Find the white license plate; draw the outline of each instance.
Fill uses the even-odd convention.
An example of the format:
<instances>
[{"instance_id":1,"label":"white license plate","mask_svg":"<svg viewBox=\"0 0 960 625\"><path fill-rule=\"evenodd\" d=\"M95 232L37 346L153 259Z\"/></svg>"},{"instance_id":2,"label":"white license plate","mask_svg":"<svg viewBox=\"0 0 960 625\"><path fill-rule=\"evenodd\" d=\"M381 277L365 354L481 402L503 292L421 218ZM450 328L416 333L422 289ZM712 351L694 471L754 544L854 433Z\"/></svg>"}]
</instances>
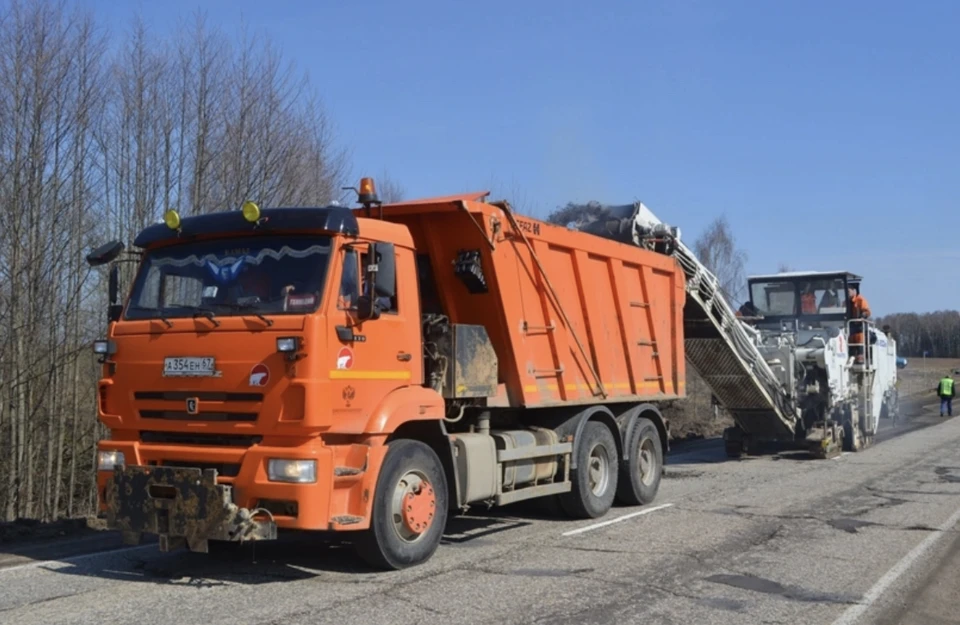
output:
<instances>
[{"instance_id":1,"label":"white license plate","mask_svg":"<svg viewBox=\"0 0 960 625\"><path fill-rule=\"evenodd\" d=\"M177 376L181 377L192 376L214 376L215 372L214 368L215 360L213 357L169 357L164 359L164 376Z\"/></svg>"}]
</instances>

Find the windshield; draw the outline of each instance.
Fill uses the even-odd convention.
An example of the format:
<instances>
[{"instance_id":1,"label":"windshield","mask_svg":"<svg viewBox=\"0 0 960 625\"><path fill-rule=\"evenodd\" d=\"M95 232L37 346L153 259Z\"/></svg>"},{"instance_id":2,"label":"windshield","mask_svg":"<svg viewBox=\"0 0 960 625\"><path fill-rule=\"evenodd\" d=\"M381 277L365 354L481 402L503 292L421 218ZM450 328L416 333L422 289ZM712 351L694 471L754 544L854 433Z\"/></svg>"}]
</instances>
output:
<instances>
[{"instance_id":1,"label":"windshield","mask_svg":"<svg viewBox=\"0 0 960 625\"><path fill-rule=\"evenodd\" d=\"M755 283L751 285L751 297L755 308L761 316L788 316L796 314L796 287L794 283L787 281L781 282L769 282Z\"/></svg>"},{"instance_id":2,"label":"windshield","mask_svg":"<svg viewBox=\"0 0 960 625\"><path fill-rule=\"evenodd\" d=\"M330 258L331 237L319 235L303 236L255 236L177 245L148 252L136 278L126 315L126 319L135 319L264 314L302 314L316 310L319 304Z\"/></svg>"},{"instance_id":3,"label":"windshield","mask_svg":"<svg viewBox=\"0 0 960 625\"><path fill-rule=\"evenodd\" d=\"M797 316L835 314L845 314L847 302L844 279L829 279L827 280L814 280L757 282L751 285L751 297L754 305L760 315L767 316Z\"/></svg>"}]
</instances>

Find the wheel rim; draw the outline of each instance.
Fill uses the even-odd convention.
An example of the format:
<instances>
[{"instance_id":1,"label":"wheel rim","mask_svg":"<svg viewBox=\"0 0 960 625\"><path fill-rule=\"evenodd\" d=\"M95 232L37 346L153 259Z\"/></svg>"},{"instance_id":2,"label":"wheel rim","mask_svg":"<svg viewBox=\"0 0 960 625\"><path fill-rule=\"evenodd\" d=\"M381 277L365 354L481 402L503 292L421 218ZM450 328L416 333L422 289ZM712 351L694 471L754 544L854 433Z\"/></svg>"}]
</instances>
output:
<instances>
[{"instance_id":1,"label":"wheel rim","mask_svg":"<svg viewBox=\"0 0 960 625\"><path fill-rule=\"evenodd\" d=\"M655 447L651 438L646 438L641 441L638 452L638 467L640 482L646 485L652 484L655 480L657 472L659 468Z\"/></svg>"},{"instance_id":2,"label":"wheel rim","mask_svg":"<svg viewBox=\"0 0 960 625\"><path fill-rule=\"evenodd\" d=\"M607 491L610 478L610 474L607 450L603 445L598 444L591 449L588 466L589 485L592 493L596 496L600 496Z\"/></svg>"},{"instance_id":3,"label":"wheel rim","mask_svg":"<svg viewBox=\"0 0 960 625\"><path fill-rule=\"evenodd\" d=\"M420 540L432 526L436 511L436 495L426 475L419 471L413 470L406 473L399 479L395 486L392 501L392 517L394 528L398 536L403 540L411 543Z\"/></svg>"}]
</instances>

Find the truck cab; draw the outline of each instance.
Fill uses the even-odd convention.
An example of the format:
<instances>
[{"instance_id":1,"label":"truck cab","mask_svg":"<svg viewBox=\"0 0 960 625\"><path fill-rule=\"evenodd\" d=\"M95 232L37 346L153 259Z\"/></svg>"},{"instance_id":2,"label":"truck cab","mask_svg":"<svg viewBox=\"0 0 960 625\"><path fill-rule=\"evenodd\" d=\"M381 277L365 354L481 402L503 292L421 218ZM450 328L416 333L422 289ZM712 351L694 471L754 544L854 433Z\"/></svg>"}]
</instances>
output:
<instances>
[{"instance_id":1,"label":"truck cab","mask_svg":"<svg viewBox=\"0 0 960 625\"><path fill-rule=\"evenodd\" d=\"M390 420L441 419L443 398L422 385L422 358L415 262L409 232L398 224L357 217L348 207L261 209L248 203L243 210L181 218L174 213L140 233L134 244L143 250L124 306L117 302L116 264L111 272L111 307L108 336L94 344L103 366L98 395L99 417L111 434L99 444L98 487L101 507L111 525L137 541L142 528L164 536L164 524L197 526L169 548L179 545L226 514L207 500L227 499L227 513L236 513L228 532L246 532L249 539L274 537L277 527L326 529L357 524L369 517L369 467L381 461L383 447L343 442L336 437L390 431ZM118 497L118 488L147 481L149 473L170 487L148 486L152 505L170 508L144 526L142 502ZM206 490L199 496L211 513L190 519L181 492L189 479L200 479ZM87 258L94 266L114 261L123 248L114 242ZM397 414L396 406L415 407L416 415ZM143 467L143 472L116 473L115 468ZM202 551L208 546L198 539L193 547ZM210 535L214 539L232 540L234 536Z\"/></svg>"},{"instance_id":2,"label":"truck cab","mask_svg":"<svg viewBox=\"0 0 960 625\"><path fill-rule=\"evenodd\" d=\"M850 318L847 292L851 286L859 293L861 277L851 272L790 272L767 275L748 276L749 298L740 311L744 318L758 329L776 331L786 328L804 330L831 328L843 328Z\"/></svg>"}]
</instances>

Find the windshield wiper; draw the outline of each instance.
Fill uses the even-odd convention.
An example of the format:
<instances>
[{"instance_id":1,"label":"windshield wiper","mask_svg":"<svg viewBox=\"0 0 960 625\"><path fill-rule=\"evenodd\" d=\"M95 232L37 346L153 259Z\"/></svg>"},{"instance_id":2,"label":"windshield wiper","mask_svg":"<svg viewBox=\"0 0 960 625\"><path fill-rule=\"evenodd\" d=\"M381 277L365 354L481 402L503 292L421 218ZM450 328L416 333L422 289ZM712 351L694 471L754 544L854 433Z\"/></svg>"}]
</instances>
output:
<instances>
[{"instance_id":1,"label":"windshield wiper","mask_svg":"<svg viewBox=\"0 0 960 625\"><path fill-rule=\"evenodd\" d=\"M255 310L258 304L260 303L259 298L255 298L256 301L244 301L243 299L239 300L235 303L225 304L238 312L248 311L261 320L269 327L273 325L273 321L267 318L260 312Z\"/></svg>"},{"instance_id":2,"label":"windshield wiper","mask_svg":"<svg viewBox=\"0 0 960 625\"><path fill-rule=\"evenodd\" d=\"M216 313L212 310L200 307L191 307L194 309L193 318L201 317L202 316L207 318L214 323L215 327L220 327L220 322L215 319Z\"/></svg>"},{"instance_id":3,"label":"windshield wiper","mask_svg":"<svg viewBox=\"0 0 960 625\"><path fill-rule=\"evenodd\" d=\"M153 319L157 319L163 322L168 328L172 328L174 325L163 313L161 310L156 310L139 306L131 306L131 310L136 310L149 312L154 314L147 318Z\"/></svg>"},{"instance_id":4,"label":"windshield wiper","mask_svg":"<svg viewBox=\"0 0 960 625\"><path fill-rule=\"evenodd\" d=\"M161 313L158 312L158 313L156 318L160 320L166 324L168 328L172 328L174 324L167 318Z\"/></svg>"}]
</instances>

